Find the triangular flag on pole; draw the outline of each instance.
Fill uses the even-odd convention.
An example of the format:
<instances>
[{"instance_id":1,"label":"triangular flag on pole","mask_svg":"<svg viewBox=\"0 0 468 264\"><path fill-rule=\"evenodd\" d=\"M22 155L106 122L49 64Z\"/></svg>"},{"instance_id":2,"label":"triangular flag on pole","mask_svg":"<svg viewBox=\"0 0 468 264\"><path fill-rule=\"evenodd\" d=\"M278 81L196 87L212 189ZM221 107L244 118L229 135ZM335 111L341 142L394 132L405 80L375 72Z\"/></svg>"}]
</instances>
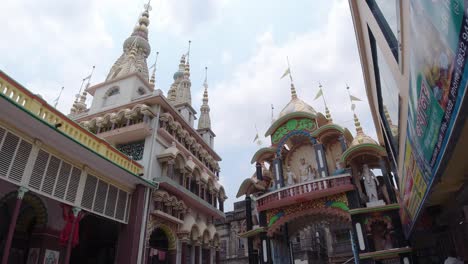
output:
<instances>
[{"instance_id":1,"label":"triangular flag on pole","mask_svg":"<svg viewBox=\"0 0 468 264\"><path fill-rule=\"evenodd\" d=\"M258 133L257 133L253 141L253 142L257 141L257 140L259 137Z\"/></svg>"},{"instance_id":2,"label":"triangular flag on pole","mask_svg":"<svg viewBox=\"0 0 468 264\"><path fill-rule=\"evenodd\" d=\"M282 79L289 74L290 74L290 68L288 67L287 69L281 77L280 79Z\"/></svg>"},{"instance_id":3,"label":"triangular flag on pole","mask_svg":"<svg viewBox=\"0 0 468 264\"><path fill-rule=\"evenodd\" d=\"M320 89L317 94L315 98L313 99L316 100L321 96L323 95L323 92L321 88Z\"/></svg>"},{"instance_id":4,"label":"triangular flag on pole","mask_svg":"<svg viewBox=\"0 0 468 264\"><path fill-rule=\"evenodd\" d=\"M350 95L350 100L353 101L362 101L362 100L352 95Z\"/></svg>"}]
</instances>

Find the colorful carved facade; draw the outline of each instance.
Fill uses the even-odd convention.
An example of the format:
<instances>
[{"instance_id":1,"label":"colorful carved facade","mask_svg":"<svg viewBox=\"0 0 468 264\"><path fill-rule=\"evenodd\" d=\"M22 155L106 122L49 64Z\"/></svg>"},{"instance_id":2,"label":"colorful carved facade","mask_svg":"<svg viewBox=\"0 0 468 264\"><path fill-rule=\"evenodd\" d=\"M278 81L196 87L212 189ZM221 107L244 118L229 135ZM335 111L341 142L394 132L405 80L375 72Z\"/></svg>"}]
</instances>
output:
<instances>
[{"instance_id":1,"label":"colorful carved facade","mask_svg":"<svg viewBox=\"0 0 468 264\"><path fill-rule=\"evenodd\" d=\"M300 260L304 263L342 263L355 259L357 264L361 259L363 264L368 259L380 259L374 256L384 255L386 259L408 255L411 250L401 236L401 227L397 215L393 182L387 168L386 150L363 132L358 119L355 114L356 135L353 137L349 130L333 123L327 107L325 116L297 97L294 84L291 84L291 100L266 132L265 137L271 136L271 146L259 149L253 156L252 161L257 171L240 186L237 197L246 196L246 203L252 206L251 216L247 216L247 231L240 236L248 238L249 263L295 263ZM362 229L356 230L357 225L362 225ZM353 251L352 242L357 245Z\"/></svg>"}]
</instances>

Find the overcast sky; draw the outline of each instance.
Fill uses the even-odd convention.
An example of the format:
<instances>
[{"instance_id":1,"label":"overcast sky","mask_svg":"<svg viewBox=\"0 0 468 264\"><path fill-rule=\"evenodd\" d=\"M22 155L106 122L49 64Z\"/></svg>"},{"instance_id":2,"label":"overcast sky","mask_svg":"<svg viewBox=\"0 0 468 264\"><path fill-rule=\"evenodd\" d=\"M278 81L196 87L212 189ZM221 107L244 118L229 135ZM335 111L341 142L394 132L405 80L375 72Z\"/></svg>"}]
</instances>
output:
<instances>
[{"instance_id":1,"label":"overcast sky","mask_svg":"<svg viewBox=\"0 0 468 264\"><path fill-rule=\"evenodd\" d=\"M286 56L289 56L293 75L299 97L313 106L317 111L325 112L322 100L313 101L321 81L334 121L355 133L350 106L345 87L349 85L353 94L365 101L357 104L357 112L366 133L375 138L375 133L363 85L362 74L348 2L344 0L329 1L231 0L153 0L150 14L149 37L152 50L148 64L153 64L156 51L160 51L158 64L157 87L166 94L178 65L181 54L187 51L187 41L192 39L191 62L192 97L194 108L198 110L201 103L204 67L208 66L209 99L213 130L216 134L215 149L223 159L221 163L221 181L229 197L225 207L232 210L239 184L256 170L250 163L251 158L259 146L253 142L256 126L262 136L271 123L271 103L276 116L290 99L289 82L287 78L279 79L287 67ZM0 69L34 92L40 94L52 105L62 85L65 89L57 108L68 115L74 94L78 92L82 79L88 75L92 65L97 67L92 83L102 82L116 59L121 55L123 42L131 33L143 8L144 0L83 0L75 1L53 0L2 0L0 55ZM262 139L265 147L269 139Z\"/></svg>"}]
</instances>

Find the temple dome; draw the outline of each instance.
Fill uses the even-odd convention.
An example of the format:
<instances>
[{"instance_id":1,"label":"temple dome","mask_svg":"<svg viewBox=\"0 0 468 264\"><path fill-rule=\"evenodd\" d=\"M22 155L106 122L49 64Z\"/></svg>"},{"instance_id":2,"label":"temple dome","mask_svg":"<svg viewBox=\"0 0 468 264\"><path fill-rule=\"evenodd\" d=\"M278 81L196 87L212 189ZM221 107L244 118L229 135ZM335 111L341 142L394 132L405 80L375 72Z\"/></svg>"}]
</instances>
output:
<instances>
[{"instance_id":1,"label":"temple dome","mask_svg":"<svg viewBox=\"0 0 468 264\"><path fill-rule=\"evenodd\" d=\"M283 109L279 114L279 118L280 118L286 115L296 112L304 112L316 115L317 113L314 108L300 99L296 96L294 96L291 100Z\"/></svg>"},{"instance_id":2,"label":"temple dome","mask_svg":"<svg viewBox=\"0 0 468 264\"><path fill-rule=\"evenodd\" d=\"M362 144L370 144L379 145L375 140L363 133L358 133L354 138L351 144L351 147L356 146Z\"/></svg>"}]
</instances>

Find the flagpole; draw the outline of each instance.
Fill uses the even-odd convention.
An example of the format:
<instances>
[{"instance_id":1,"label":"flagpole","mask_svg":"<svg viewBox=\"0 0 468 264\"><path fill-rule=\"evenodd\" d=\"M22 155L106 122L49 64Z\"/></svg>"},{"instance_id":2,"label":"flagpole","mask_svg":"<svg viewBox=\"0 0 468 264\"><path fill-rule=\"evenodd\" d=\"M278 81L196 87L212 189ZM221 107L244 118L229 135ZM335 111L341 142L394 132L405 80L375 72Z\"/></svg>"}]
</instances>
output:
<instances>
[{"instance_id":1,"label":"flagpole","mask_svg":"<svg viewBox=\"0 0 468 264\"><path fill-rule=\"evenodd\" d=\"M327 108L327 104L325 99L324 94L323 92L321 83L319 81L319 88L322 92L321 96L323 100L325 108Z\"/></svg>"},{"instance_id":2,"label":"flagpole","mask_svg":"<svg viewBox=\"0 0 468 264\"><path fill-rule=\"evenodd\" d=\"M274 116L274 107L272 103L271 105L271 121L273 124Z\"/></svg>"},{"instance_id":3,"label":"flagpole","mask_svg":"<svg viewBox=\"0 0 468 264\"><path fill-rule=\"evenodd\" d=\"M64 89L63 85L58 96L54 101L55 101L54 108L57 108L58 102L61 96L62 92Z\"/></svg>"},{"instance_id":4,"label":"flagpole","mask_svg":"<svg viewBox=\"0 0 468 264\"><path fill-rule=\"evenodd\" d=\"M291 83L293 83L293 77L292 79L291 69L288 56L287 57L287 62L289 71L289 75Z\"/></svg>"},{"instance_id":5,"label":"flagpole","mask_svg":"<svg viewBox=\"0 0 468 264\"><path fill-rule=\"evenodd\" d=\"M352 109L354 116L355 114L355 106L353 102L351 98L351 95L349 90L351 89L349 87L346 83L346 88L348 93L351 105L351 109ZM354 107L352 106L354 105Z\"/></svg>"}]
</instances>

